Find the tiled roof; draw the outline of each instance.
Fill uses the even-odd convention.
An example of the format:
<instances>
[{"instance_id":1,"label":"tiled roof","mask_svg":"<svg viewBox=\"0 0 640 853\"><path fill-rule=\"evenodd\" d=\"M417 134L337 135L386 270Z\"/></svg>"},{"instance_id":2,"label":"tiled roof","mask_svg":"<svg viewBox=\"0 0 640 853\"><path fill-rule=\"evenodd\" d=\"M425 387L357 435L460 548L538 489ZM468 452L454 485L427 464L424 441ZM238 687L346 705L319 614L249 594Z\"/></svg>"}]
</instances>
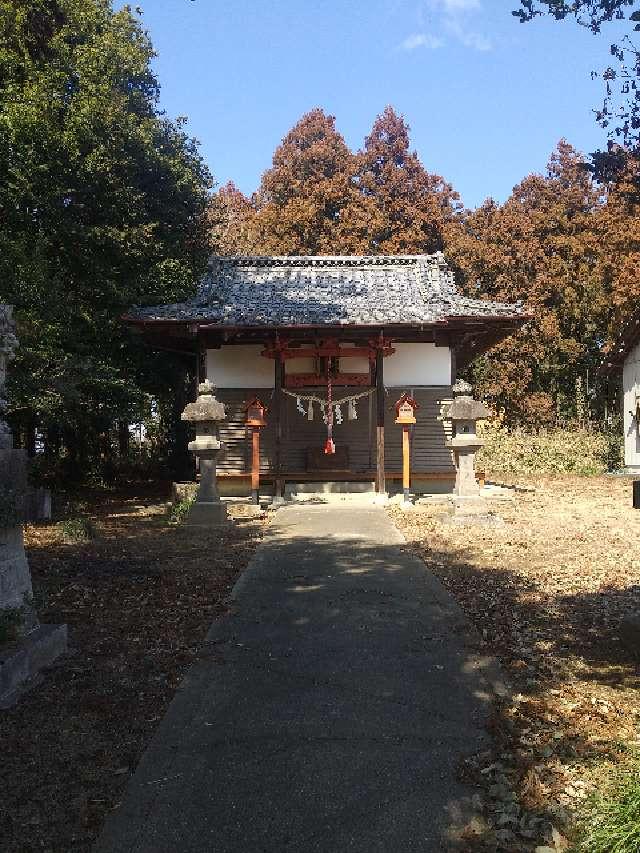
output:
<instances>
[{"instance_id":1,"label":"tiled roof","mask_svg":"<svg viewBox=\"0 0 640 853\"><path fill-rule=\"evenodd\" d=\"M130 313L129 319L149 321L181 320L231 326L367 325L402 324L431 324L459 317L515 318L524 314L523 306L468 298L460 294L442 253L415 256L215 257L210 259L208 271L199 286L196 296L183 303L137 309Z\"/></svg>"}]
</instances>

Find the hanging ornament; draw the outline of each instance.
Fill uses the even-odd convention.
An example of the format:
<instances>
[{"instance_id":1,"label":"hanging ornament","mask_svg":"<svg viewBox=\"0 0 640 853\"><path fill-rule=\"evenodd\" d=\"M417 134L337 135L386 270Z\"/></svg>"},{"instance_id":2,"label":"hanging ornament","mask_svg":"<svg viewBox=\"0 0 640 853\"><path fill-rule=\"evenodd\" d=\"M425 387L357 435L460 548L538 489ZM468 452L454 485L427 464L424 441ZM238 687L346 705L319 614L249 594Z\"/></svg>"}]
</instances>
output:
<instances>
[{"instance_id":1,"label":"hanging ornament","mask_svg":"<svg viewBox=\"0 0 640 853\"><path fill-rule=\"evenodd\" d=\"M320 404L320 408L323 422L326 424L328 423L328 420L326 412L326 405L325 403L321 401Z\"/></svg>"},{"instance_id":2,"label":"hanging ornament","mask_svg":"<svg viewBox=\"0 0 640 853\"><path fill-rule=\"evenodd\" d=\"M313 421L314 417L313 401L310 397L308 401L307 417L308 421Z\"/></svg>"},{"instance_id":3,"label":"hanging ornament","mask_svg":"<svg viewBox=\"0 0 640 853\"><path fill-rule=\"evenodd\" d=\"M336 423L340 426L343 422L343 418L342 413L341 406L339 403L334 406L335 411L335 415Z\"/></svg>"},{"instance_id":4,"label":"hanging ornament","mask_svg":"<svg viewBox=\"0 0 640 853\"><path fill-rule=\"evenodd\" d=\"M297 395L296 400L296 408L301 414L305 414L305 412L304 408L302 404L301 397Z\"/></svg>"},{"instance_id":5,"label":"hanging ornament","mask_svg":"<svg viewBox=\"0 0 640 853\"><path fill-rule=\"evenodd\" d=\"M353 398L348 400L348 420L353 421L357 420L357 412L355 402Z\"/></svg>"},{"instance_id":6,"label":"hanging ornament","mask_svg":"<svg viewBox=\"0 0 640 853\"><path fill-rule=\"evenodd\" d=\"M328 374L327 379L327 405L326 409L327 413L327 439L324 450L325 454L335 454L335 445L332 438L333 420L332 388L331 378Z\"/></svg>"}]
</instances>

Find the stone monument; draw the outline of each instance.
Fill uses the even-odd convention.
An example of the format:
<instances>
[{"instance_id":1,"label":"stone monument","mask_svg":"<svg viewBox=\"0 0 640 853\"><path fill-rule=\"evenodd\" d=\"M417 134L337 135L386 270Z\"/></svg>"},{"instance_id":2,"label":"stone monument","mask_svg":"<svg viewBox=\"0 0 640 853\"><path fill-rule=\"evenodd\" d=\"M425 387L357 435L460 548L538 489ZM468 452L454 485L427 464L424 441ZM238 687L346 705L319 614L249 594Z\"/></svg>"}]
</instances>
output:
<instances>
[{"instance_id":1,"label":"stone monument","mask_svg":"<svg viewBox=\"0 0 640 853\"><path fill-rule=\"evenodd\" d=\"M451 421L453 428L453 437L446 443L453 451L456 469L456 479L454 493L454 510L465 514L486 512L486 503L480 495L480 488L475 473L475 456L484 443L477 435L476 426L478 420L489 417L491 413L484 404L473 399L471 386L463 380L458 380L453 387L454 401L443 405L443 417Z\"/></svg>"},{"instance_id":2,"label":"stone monument","mask_svg":"<svg viewBox=\"0 0 640 853\"><path fill-rule=\"evenodd\" d=\"M196 437L187 447L200 459L200 483L196 498L185 523L189 525L210 527L223 523L227 518L227 509L220 499L217 483L216 467L218 457L225 448L219 437L219 425L226 417L224 404L217 400L214 387L206 380L198 386L198 397L196 401L187 405L181 416L182 420L195 423Z\"/></svg>"},{"instance_id":3,"label":"stone monument","mask_svg":"<svg viewBox=\"0 0 640 853\"><path fill-rule=\"evenodd\" d=\"M40 670L49 665L66 649L67 635L66 625L48 626L40 625L32 603L32 588L29 568L24 548L22 518L26 486L26 452L13 448L13 439L5 418L8 407L5 384L7 363L12 358L18 343L15 337L11 306L0 305L0 708L8 707L16 702L21 692L33 683Z\"/></svg>"}]
</instances>

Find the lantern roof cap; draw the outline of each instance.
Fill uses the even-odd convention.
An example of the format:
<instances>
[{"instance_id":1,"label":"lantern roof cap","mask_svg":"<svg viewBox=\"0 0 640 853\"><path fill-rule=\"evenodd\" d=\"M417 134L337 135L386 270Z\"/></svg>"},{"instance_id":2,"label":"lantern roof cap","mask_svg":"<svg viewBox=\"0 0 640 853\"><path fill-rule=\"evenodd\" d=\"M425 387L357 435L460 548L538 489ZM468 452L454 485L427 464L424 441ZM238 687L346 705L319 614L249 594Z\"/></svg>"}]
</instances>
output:
<instances>
[{"instance_id":1,"label":"lantern roof cap","mask_svg":"<svg viewBox=\"0 0 640 853\"><path fill-rule=\"evenodd\" d=\"M215 388L207 379L198 385L198 397L195 402L188 403L181 415L182 421L197 422L219 422L225 420L226 416L225 407L215 396Z\"/></svg>"}]
</instances>

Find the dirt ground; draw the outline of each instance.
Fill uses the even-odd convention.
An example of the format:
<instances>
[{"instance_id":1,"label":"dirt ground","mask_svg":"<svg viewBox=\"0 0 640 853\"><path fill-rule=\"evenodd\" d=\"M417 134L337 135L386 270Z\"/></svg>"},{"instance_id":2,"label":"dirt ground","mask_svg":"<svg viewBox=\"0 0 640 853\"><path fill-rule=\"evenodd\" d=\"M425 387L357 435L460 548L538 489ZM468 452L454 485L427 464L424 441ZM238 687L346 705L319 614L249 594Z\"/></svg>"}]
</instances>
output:
<instances>
[{"instance_id":1,"label":"dirt ground","mask_svg":"<svg viewBox=\"0 0 640 853\"><path fill-rule=\"evenodd\" d=\"M485 815L470 830L479 844L471 849L515 851L532 849L546 842L550 850L564 850L576 809L612 765L627 761L640 745L638 726L640 714L640 622L636 628L632 617L640 617L640 511L631 509L631 480L611 477L543 480L521 484L535 491L517 491L513 503L494 507L506 523L501 527L443 525L443 507L417 507L407 512L395 506L389 511L410 544L457 599L477 628L483 648L499 657L514 695L498 702L494 722L496 751L475 757L463 771L483 788L481 808Z\"/></svg>"},{"instance_id":2,"label":"dirt ground","mask_svg":"<svg viewBox=\"0 0 640 853\"><path fill-rule=\"evenodd\" d=\"M469 850L526 852L545 842L551 850L563 850L576 808L611 765L624 763L640 744L638 725L640 714L640 632L624 620L640 611L640 511L632 510L630 480L603 478L526 481L512 503L496 508L505 521L504 527L455 527L441 523L442 507L388 510L409 541L468 613L488 654L498 654L513 692L497 704L493 725L496 749L475 757L460 771L479 785L478 818L470 827ZM63 545L55 524L27 528L27 543L35 591L43 621L68 623L71 651L14 710L0 714L0 833L2 853L89 851L107 812L113 809L189 663L198 655L209 622L226 611L225 597L258 543L266 523L241 517L221 538L168 525L161 505L154 499L111 497L92 509L99 536L89 544Z\"/></svg>"},{"instance_id":3,"label":"dirt ground","mask_svg":"<svg viewBox=\"0 0 640 853\"><path fill-rule=\"evenodd\" d=\"M47 673L44 683L23 697L15 709L0 713L0 849L5 853L89 851L107 812L114 808L188 665L198 656L209 622L226 612L225 600L239 572L247 565L267 522L238 516L221 536L169 525L162 505L155 499L111 496L92 502L90 509L99 537L87 544L63 544L56 524L29 526L25 532L36 600L42 621L69 625L69 653Z\"/></svg>"}]
</instances>

